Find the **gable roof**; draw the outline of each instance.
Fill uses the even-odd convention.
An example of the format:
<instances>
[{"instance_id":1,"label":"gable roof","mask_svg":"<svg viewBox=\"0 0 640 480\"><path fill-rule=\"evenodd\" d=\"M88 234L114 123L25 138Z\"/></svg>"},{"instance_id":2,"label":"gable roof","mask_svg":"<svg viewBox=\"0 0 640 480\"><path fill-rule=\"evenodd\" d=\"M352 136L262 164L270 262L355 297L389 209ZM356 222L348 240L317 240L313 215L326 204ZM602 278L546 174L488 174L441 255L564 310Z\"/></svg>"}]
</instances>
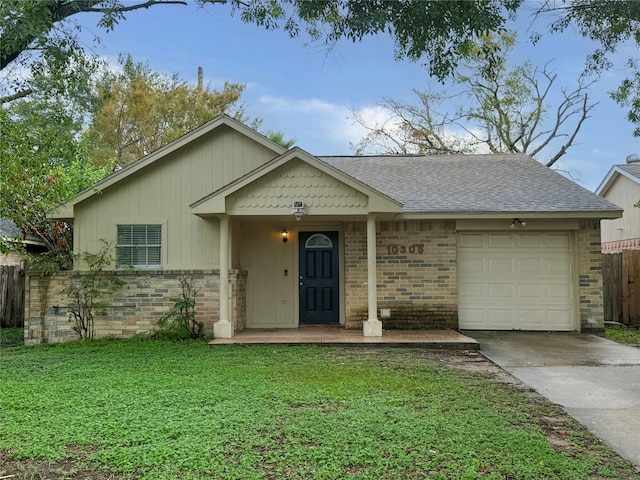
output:
<instances>
[{"instance_id":1,"label":"gable roof","mask_svg":"<svg viewBox=\"0 0 640 480\"><path fill-rule=\"evenodd\" d=\"M510 214L535 213L575 214L588 217L620 217L622 209L524 154L493 154L485 155L384 156L356 157L319 157L329 164L403 204L405 213L427 212L431 213L456 214L506 213Z\"/></svg>"},{"instance_id":2,"label":"gable roof","mask_svg":"<svg viewBox=\"0 0 640 480\"><path fill-rule=\"evenodd\" d=\"M222 114L179 138L144 157L126 166L101 180L91 187L79 193L75 199L62 207L55 215L56 218L72 218L72 206L77 204L98 193L102 190L147 167L200 137L223 125L228 126L273 151L275 155L280 155L288 150L287 149L247 126L225 114Z\"/></svg>"},{"instance_id":3,"label":"gable roof","mask_svg":"<svg viewBox=\"0 0 640 480\"><path fill-rule=\"evenodd\" d=\"M616 178L621 175L635 182L640 184L640 163L627 164L613 165L601 183L596 190L596 194L604 196L612 185Z\"/></svg>"},{"instance_id":4,"label":"gable roof","mask_svg":"<svg viewBox=\"0 0 640 480\"><path fill-rule=\"evenodd\" d=\"M12 221L4 218L0 218L0 236L11 242L18 242L30 245L45 245L41 238L30 234L24 235L21 229Z\"/></svg>"},{"instance_id":5,"label":"gable roof","mask_svg":"<svg viewBox=\"0 0 640 480\"><path fill-rule=\"evenodd\" d=\"M369 199L369 207L374 211L378 211L399 213L402 209L402 204L398 201L343 171L297 147L294 147L288 151L223 187L190 205L193 213L199 215L225 213L225 200L228 196L287 163L292 160L298 159L337 179L352 188L366 195Z\"/></svg>"}]
</instances>

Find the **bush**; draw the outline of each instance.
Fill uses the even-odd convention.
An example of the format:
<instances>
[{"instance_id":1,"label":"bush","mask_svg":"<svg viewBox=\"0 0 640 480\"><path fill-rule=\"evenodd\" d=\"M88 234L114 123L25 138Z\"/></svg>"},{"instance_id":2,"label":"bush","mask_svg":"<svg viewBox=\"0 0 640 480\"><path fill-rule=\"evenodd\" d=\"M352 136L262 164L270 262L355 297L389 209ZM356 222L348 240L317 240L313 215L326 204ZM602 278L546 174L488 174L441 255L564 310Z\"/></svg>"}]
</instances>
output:
<instances>
[{"instance_id":1,"label":"bush","mask_svg":"<svg viewBox=\"0 0 640 480\"><path fill-rule=\"evenodd\" d=\"M65 290L70 302L67 307L69 311L69 322L74 322L73 330L79 335L80 339L93 339L95 334L95 315L105 315L108 304L108 297L122 287L126 283L115 275L104 273L103 269L111 264L112 258L109 252L111 245L103 241L103 247L96 253L85 252L79 257L86 262L89 268L88 272L77 275L71 285Z\"/></svg>"},{"instance_id":2,"label":"bush","mask_svg":"<svg viewBox=\"0 0 640 480\"><path fill-rule=\"evenodd\" d=\"M156 335L157 338L174 339L198 339L203 337L204 324L196 320L195 313L196 301L195 299L198 291L193 284L193 280L189 277L182 277L180 282L182 293L177 297L170 298L174 303L173 308L158 321L159 330Z\"/></svg>"}]
</instances>

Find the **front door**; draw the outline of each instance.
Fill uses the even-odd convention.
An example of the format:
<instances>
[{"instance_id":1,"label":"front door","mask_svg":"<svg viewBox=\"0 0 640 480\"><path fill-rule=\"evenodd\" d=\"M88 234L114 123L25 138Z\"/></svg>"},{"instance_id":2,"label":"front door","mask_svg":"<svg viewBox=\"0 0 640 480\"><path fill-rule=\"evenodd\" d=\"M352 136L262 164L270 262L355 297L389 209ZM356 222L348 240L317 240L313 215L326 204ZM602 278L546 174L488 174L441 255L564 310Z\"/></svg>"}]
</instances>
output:
<instances>
[{"instance_id":1,"label":"front door","mask_svg":"<svg viewBox=\"0 0 640 480\"><path fill-rule=\"evenodd\" d=\"M300 308L299 319L300 324L339 324L339 275L338 232L300 232L299 239L299 304Z\"/></svg>"}]
</instances>

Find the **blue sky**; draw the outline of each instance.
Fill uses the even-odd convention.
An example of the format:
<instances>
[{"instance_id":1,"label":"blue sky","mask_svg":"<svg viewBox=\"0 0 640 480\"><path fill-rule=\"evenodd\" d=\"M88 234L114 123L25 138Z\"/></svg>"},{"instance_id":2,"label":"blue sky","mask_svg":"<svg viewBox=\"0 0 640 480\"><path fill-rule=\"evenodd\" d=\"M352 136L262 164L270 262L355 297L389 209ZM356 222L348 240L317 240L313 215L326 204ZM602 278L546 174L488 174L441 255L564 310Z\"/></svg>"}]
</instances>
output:
<instances>
[{"instance_id":1,"label":"blue sky","mask_svg":"<svg viewBox=\"0 0 640 480\"><path fill-rule=\"evenodd\" d=\"M392 42L384 35L368 38L360 43L340 42L330 51L318 46L306 45L306 38L291 39L282 31L268 32L254 25L241 22L238 15L230 16L230 6L210 5L202 9L192 4L188 6L155 6L147 10L132 12L112 31L107 33L96 27L99 15L85 14L77 18L84 28L88 46L92 33L102 38L101 44L93 47L94 53L115 60L119 53L130 53L136 61L147 61L154 70L170 73L178 72L180 78L196 84L198 66L203 66L205 82L220 88L225 81L246 83L242 99L249 115L263 117L263 129L283 131L286 138L296 138L296 145L316 155L353 154L349 144L358 142L364 133L349 116L354 109L366 118L377 118L376 104L385 98L414 102L413 90L440 89L437 80L428 78L426 68L418 63L395 60ZM608 98L607 91L614 89L625 74L623 61L629 50L620 54L615 67L590 89L590 98L599 104L584 125L574 145L557 165L559 169L569 171L574 179L587 188L594 190L614 163L623 163L629 154L640 153L637 140L632 135L633 126L625 120L625 111ZM558 85L572 86L592 45L573 32L553 36L548 35L534 47L526 41L531 29L529 20L525 16L515 26L521 38L513 56L516 61L529 59L541 66L549 61L558 74ZM545 32L545 24L538 21L532 29Z\"/></svg>"}]
</instances>

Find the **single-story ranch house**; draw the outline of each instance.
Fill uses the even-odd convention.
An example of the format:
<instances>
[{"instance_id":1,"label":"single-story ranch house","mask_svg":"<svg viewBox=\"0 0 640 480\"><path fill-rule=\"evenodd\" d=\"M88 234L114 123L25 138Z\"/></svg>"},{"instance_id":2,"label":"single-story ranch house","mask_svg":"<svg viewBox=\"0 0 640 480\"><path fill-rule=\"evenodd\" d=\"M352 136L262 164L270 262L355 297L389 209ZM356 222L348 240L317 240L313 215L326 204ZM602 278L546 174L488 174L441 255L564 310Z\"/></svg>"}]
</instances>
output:
<instances>
[{"instance_id":1,"label":"single-story ranch house","mask_svg":"<svg viewBox=\"0 0 640 480\"><path fill-rule=\"evenodd\" d=\"M127 283L112 299L106 316L97 318L97 336L127 336L154 329L157 319L169 310L183 276L191 277L199 290L196 309L208 333L227 338L246 328L290 328L308 324L331 324L362 330L364 336L381 336L384 329L433 329L575 331L602 331L603 317L600 239L600 220L621 217L622 209L522 154L421 156L317 157L297 147L288 150L227 116L221 116L97 183L59 211L55 217L74 224L74 252L96 251L103 239L115 245L113 270ZM73 339L62 290L77 272L62 272L53 278L30 275L25 335L27 343Z\"/></svg>"}]
</instances>

